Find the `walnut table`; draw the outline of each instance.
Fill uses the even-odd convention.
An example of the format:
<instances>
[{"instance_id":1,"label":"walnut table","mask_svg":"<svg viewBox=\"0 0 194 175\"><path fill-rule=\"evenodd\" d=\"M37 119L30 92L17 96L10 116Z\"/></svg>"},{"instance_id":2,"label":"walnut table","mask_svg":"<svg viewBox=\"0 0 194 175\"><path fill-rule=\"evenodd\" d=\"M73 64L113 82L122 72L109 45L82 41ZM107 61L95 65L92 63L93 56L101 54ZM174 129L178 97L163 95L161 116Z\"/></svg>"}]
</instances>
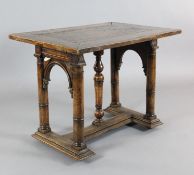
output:
<instances>
[{"instance_id":1,"label":"walnut table","mask_svg":"<svg viewBox=\"0 0 194 175\"><path fill-rule=\"evenodd\" d=\"M35 56L37 59L37 73L38 83L39 105L39 111L40 125L37 132L32 136L35 138L62 152L73 159L80 160L87 158L95 154L86 145L86 141L114 129L130 123L134 123L149 128L153 128L162 124L154 112L155 94L156 60L157 39L181 33L181 30L136 25L121 23L110 22L106 23L67 28L49 30L12 34L8 37L11 39L35 45ZM147 79L146 96L146 110L145 115L129 109L122 106L119 99L119 71L122 61L122 57L126 50L133 50L138 53L142 61L143 69ZM50 80L50 72L54 65L60 66L66 73L69 83L69 90L73 99L73 132L68 134L62 135L52 132L49 123L48 83ZM84 128L84 73L83 68L86 65L83 54L93 52L96 58L94 66L95 76L94 75L95 97L95 118L93 122L90 126ZM111 75L111 101L110 106L103 110L102 108L103 88L104 77L102 73L103 69L103 65L101 58L105 49L110 49L111 53L110 59ZM112 117L103 121L104 112L110 113Z\"/></svg>"}]
</instances>

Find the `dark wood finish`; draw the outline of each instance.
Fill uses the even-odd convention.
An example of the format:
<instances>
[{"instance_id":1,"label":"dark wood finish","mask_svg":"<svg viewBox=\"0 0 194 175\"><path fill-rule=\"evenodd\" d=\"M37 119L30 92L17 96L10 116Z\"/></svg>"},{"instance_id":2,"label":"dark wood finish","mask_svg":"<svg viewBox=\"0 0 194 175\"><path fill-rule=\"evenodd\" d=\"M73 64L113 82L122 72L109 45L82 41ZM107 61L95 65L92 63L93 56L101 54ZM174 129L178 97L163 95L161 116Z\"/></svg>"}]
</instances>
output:
<instances>
[{"instance_id":1,"label":"dark wood finish","mask_svg":"<svg viewBox=\"0 0 194 175\"><path fill-rule=\"evenodd\" d=\"M156 69L156 49L158 48L157 44L157 40L151 40L153 41L149 41L131 45L122 47L115 48L111 49L111 97L111 102L110 107L106 109L106 111L113 110L111 109L115 108L115 110L119 110L121 106L121 104L119 101L119 72L122 62L122 58L124 54L127 50L132 50L136 52L140 57L142 61L142 67L145 75L147 79L146 96L146 113L144 117L144 121L146 121L146 122L145 126L148 128L152 128L156 125L154 124L153 126L152 121L156 122L155 121L156 117L154 110L155 106L155 89ZM158 123L162 123L157 118L157 125L158 127ZM150 127L148 124L146 123L150 123Z\"/></svg>"},{"instance_id":2,"label":"dark wood finish","mask_svg":"<svg viewBox=\"0 0 194 175\"><path fill-rule=\"evenodd\" d=\"M96 73L94 77L95 94L96 103L95 108L96 106L95 116L96 118L93 123L94 125L98 125L102 122L102 118L104 114L104 113L102 109L102 105L103 91L103 85L104 77L102 73L100 72L102 72L104 68L103 64L101 60L101 56L102 56L104 52L102 51L96 51L97 52L94 52L95 57L96 55L96 61L94 65L94 69Z\"/></svg>"},{"instance_id":3,"label":"dark wood finish","mask_svg":"<svg viewBox=\"0 0 194 175\"><path fill-rule=\"evenodd\" d=\"M154 40L150 42L150 48L151 46L150 52L150 56L148 60L147 58L147 75L146 92L146 118L151 120L156 118L155 111L155 88L156 70L156 49L158 48L157 44L157 40Z\"/></svg>"},{"instance_id":4,"label":"dark wood finish","mask_svg":"<svg viewBox=\"0 0 194 175\"><path fill-rule=\"evenodd\" d=\"M130 122L127 124L137 124L143 127L150 129L154 128L162 124L162 122L157 118L151 120L146 118L145 115L138 112L132 110L125 107L113 107L109 106L111 107L106 108L104 111L108 113L113 115L114 116L119 116L124 114L128 116L130 118Z\"/></svg>"},{"instance_id":5,"label":"dark wood finish","mask_svg":"<svg viewBox=\"0 0 194 175\"><path fill-rule=\"evenodd\" d=\"M107 112L113 116L109 119L102 121L100 125L96 126L97 125L91 125L85 128L84 129L84 140L87 141L93 139L102 135L112 130L126 125L134 122L144 127L150 127L150 123L145 120L144 119L144 114L139 113L135 111L123 107L113 108L109 108L110 109L106 109L106 113ZM52 132L44 134L43 135L41 132L37 132L31 136L50 146L62 152L66 155L76 160L82 160L87 158L95 154L95 153L90 150L87 148L81 151L80 151L76 149L72 149L73 139L72 141L73 135L73 133L62 135ZM152 124L152 128L162 124L156 119Z\"/></svg>"},{"instance_id":6,"label":"dark wood finish","mask_svg":"<svg viewBox=\"0 0 194 175\"><path fill-rule=\"evenodd\" d=\"M51 131L49 124L49 115L48 92L47 88L44 88L44 81L43 83L44 75L44 56L42 55L42 51L40 47L37 46L35 50L35 55L37 58L37 71L38 87L39 105L39 109L40 127L38 129L39 132L43 133L47 133Z\"/></svg>"},{"instance_id":7,"label":"dark wood finish","mask_svg":"<svg viewBox=\"0 0 194 175\"><path fill-rule=\"evenodd\" d=\"M37 57L37 73L38 83L39 105L39 111L40 125L37 132L32 136L35 138L62 152L72 158L78 160L82 160L96 154L86 147L86 142L111 130L131 123L137 124L147 128L153 128L162 124L162 123L157 117L154 110L155 106L155 90L156 68L156 59L157 39L163 37L177 34L181 32L180 30L168 29L135 25L111 22L95 25L41 31L37 32L31 32L9 35L11 39L29 43L35 45L35 57ZM142 114L124 107L121 105L119 97L119 71L121 67L123 54L128 50L133 50L138 53L142 61L143 70L147 79L146 98L146 113ZM52 132L49 123L49 113L48 86L50 79L50 73L54 65L60 66L66 74L69 82L69 90L73 99L73 132L68 134L62 135ZM84 127L84 73L83 69L86 64L82 53L93 52L96 57L96 61L94 67L95 73L94 80L96 104L95 119L93 123L88 127ZM104 110L102 109L103 89L103 85L104 77L102 73L104 67L101 60L103 54L103 50L111 48L111 103L109 107ZM110 119L102 120L104 111L109 114Z\"/></svg>"},{"instance_id":8,"label":"dark wood finish","mask_svg":"<svg viewBox=\"0 0 194 175\"><path fill-rule=\"evenodd\" d=\"M73 84L73 133L74 147L75 147L81 150L82 149L86 147L85 143L84 142L84 103L84 87L83 70L83 66L72 66L71 70L72 74Z\"/></svg>"},{"instance_id":9,"label":"dark wood finish","mask_svg":"<svg viewBox=\"0 0 194 175\"><path fill-rule=\"evenodd\" d=\"M76 149L82 149L86 148L86 146L83 139L84 117L84 113L83 88L83 68L84 64L82 65L75 65L73 64L69 65L68 62L69 59L67 57L67 63L66 63L59 58L60 53L52 51L52 53L50 50L36 46L35 55L37 58L38 81L39 99L40 122L40 126L38 130L40 132L45 134L51 131L49 124L48 98L48 83L50 80L50 72L53 66L57 65L61 67L66 73L69 81L69 88L71 95L72 93L73 101L73 124L74 128L73 133L73 141L74 139L73 147ZM52 58L48 61L44 61L44 59L46 55ZM72 84L74 84L74 88L73 89Z\"/></svg>"},{"instance_id":10,"label":"dark wood finish","mask_svg":"<svg viewBox=\"0 0 194 175\"><path fill-rule=\"evenodd\" d=\"M46 30L31 32L12 34L9 37L12 39L28 43L35 45L60 51L77 54L81 54L91 52L98 51L111 48L119 47L143 42L148 41L155 39L169 36L177 34L182 31L178 29L172 29L156 27L145 26L130 24L111 22L105 23L90 25L74 27L57 29Z\"/></svg>"},{"instance_id":11,"label":"dark wood finish","mask_svg":"<svg viewBox=\"0 0 194 175\"><path fill-rule=\"evenodd\" d=\"M119 100L119 71L121 64L121 60L118 61L118 55L117 57L118 49L116 48L112 48L111 51L111 60L110 58L111 64L111 106L114 107L120 107L121 105L120 101Z\"/></svg>"},{"instance_id":12,"label":"dark wood finish","mask_svg":"<svg viewBox=\"0 0 194 175\"><path fill-rule=\"evenodd\" d=\"M89 149L85 147L85 148L81 150L79 149L73 149L75 148L71 146L74 144L74 143L72 139L72 133L71 135L71 139L70 137L66 137L53 132L48 132L50 133L42 134L41 132L37 132L31 136L38 140L46 144L55 149L60 151L71 158L77 160L83 160L88 158L94 155L95 155L95 153Z\"/></svg>"}]
</instances>

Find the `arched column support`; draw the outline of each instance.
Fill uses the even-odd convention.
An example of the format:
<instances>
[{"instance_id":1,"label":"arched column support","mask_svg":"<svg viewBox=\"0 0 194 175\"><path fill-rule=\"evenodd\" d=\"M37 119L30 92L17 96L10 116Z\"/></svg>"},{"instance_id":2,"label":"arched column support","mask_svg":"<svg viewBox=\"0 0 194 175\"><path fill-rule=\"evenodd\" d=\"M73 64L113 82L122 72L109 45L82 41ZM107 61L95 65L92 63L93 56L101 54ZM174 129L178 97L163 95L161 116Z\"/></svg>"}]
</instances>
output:
<instances>
[{"instance_id":1,"label":"arched column support","mask_svg":"<svg viewBox=\"0 0 194 175\"><path fill-rule=\"evenodd\" d=\"M70 69L64 62L57 60L51 58L50 60L49 58L49 60L45 62L44 74L43 83L43 87L45 90L48 86L48 82L50 81L50 73L52 69L55 65L57 65L63 69L67 76L69 84L69 87L68 88L72 98L73 96L73 88L71 74Z\"/></svg>"},{"instance_id":2,"label":"arched column support","mask_svg":"<svg viewBox=\"0 0 194 175\"><path fill-rule=\"evenodd\" d=\"M145 43L136 44L122 47L114 48L111 49L111 105L109 106L114 107L120 107L121 105L120 101L119 100L119 71L121 67L124 53L128 50L132 50L136 52L140 57L142 62L142 67L145 75L147 75L147 61L149 57L150 53L150 46L149 42L143 42Z\"/></svg>"},{"instance_id":3,"label":"arched column support","mask_svg":"<svg viewBox=\"0 0 194 175\"><path fill-rule=\"evenodd\" d=\"M85 65L85 63L83 55L75 55L63 52L40 47L41 46L35 46L35 52L34 56L37 57L38 84L39 96L39 110L40 126L38 129L38 131L32 136L40 140L44 140L45 143L51 145L56 148L63 151L66 154L76 159L80 160L94 154L95 153L88 149L85 143L84 132L84 72L83 68ZM53 134L56 137L60 137L52 132L49 123L48 87L48 83L50 80L50 75L52 68L56 65L63 69L67 76L69 84L69 89L73 99L73 129L72 138L67 142L60 143L62 147L59 148L55 142L46 140L46 142L43 137L47 135L48 137L52 137ZM48 59L44 59L47 57Z\"/></svg>"},{"instance_id":4,"label":"arched column support","mask_svg":"<svg viewBox=\"0 0 194 175\"><path fill-rule=\"evenodd\" d=\"M111 49L111 103L109 107L104 110L105 111L110 113L113 114L125 113L127 109L121 106L120 100L119 97L119 71L121 67L124 53L128 50L132 50L136 52L140 57L142 62L142 66L144 73L146 77L146 110L145 114L143 118L133 117L132 117L134 122L140 124L149 128L152 128L157 126L161 124L160 120L159 120L155 114L155 90L156 68L156 49L158 48L157 41L158 40L150 40L152 41L148 41L141 43L131 45L122 47L114 48Z\"/></svg>"}]
</instances>

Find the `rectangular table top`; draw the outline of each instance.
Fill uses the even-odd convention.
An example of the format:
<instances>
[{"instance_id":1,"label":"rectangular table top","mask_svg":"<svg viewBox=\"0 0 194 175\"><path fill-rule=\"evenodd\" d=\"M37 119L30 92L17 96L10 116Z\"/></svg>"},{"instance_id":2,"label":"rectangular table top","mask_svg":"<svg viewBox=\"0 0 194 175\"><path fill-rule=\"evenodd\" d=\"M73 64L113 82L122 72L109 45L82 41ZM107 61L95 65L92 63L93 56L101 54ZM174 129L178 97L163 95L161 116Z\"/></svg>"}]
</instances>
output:
<instances>
[{"instance_id":1,"label":"rectangular table top","mask_svg":"<svg viewBox=\"0 0 194 175\"><path fill-rule=\"evenodd\" d=\"M131 24L112 22L104 23L74 27L45 30L31 32L19 33L9 35L9 38L15 40L41 46L44 47L61 51L68 52L76 54L80 54L112 48L117 47L129 45L142 42L160 38L177 34L182 32L178 29L173 29L156 27L144 26Z\"/></svg>"}]
</instances>

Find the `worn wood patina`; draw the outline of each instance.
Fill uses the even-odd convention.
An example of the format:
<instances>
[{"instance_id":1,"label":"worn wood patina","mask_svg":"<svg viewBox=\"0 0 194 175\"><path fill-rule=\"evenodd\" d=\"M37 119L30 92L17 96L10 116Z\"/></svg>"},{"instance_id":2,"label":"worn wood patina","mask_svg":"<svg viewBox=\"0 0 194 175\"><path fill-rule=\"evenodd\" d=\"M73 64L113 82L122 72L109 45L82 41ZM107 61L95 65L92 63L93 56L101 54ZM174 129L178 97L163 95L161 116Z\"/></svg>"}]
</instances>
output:
<instances>
[{"instance_id":1,"label":"worn wood patina","mask_svg":"<svg viewBox=\"0 0 194 175\"><path fill-rule=\"evenodd\" d=\"M28 43L35 45L35 56L37 60L38 93L39 95L39 111L40 125L37 132L32 136L35 138L62 152L73 159L82 160L96 154L87 147L86 141L103 134L111 130L131 123L140 125L147 128L153 128L162 124L155 114L155 90L156 68L156 49L158 48L157 41L160 38L169 36L181 33L181 30L137 25L121 23L110 22L108 23L96 24L76 27L56 29L39 31L13 34L9 35L10 39ZM132 50L138 53L142 61L143 69L146 79L146 109L145 115L122 106L119 97L119 71L121 67L122 57L127 50ZM60 66L66 74L69 82L69 90L73 99L73 132L68 134L62 135L53 132L49 122L49 111L48 86L50 79L50 75L51 69L56 65ZM96 58L94 66L95 76L94 74L95 97L95 110L94 114L95 118L90 126L84 128L84 67L86 64L84 58L84 53L93 52ZM105 49L110 49L111 51L111 100L110 106L103 110L102 108L103 98L103 80L104 82L102 57ZM105 120L103 117L107 112L111 117Z\"/></svg>"}]
</instances>

